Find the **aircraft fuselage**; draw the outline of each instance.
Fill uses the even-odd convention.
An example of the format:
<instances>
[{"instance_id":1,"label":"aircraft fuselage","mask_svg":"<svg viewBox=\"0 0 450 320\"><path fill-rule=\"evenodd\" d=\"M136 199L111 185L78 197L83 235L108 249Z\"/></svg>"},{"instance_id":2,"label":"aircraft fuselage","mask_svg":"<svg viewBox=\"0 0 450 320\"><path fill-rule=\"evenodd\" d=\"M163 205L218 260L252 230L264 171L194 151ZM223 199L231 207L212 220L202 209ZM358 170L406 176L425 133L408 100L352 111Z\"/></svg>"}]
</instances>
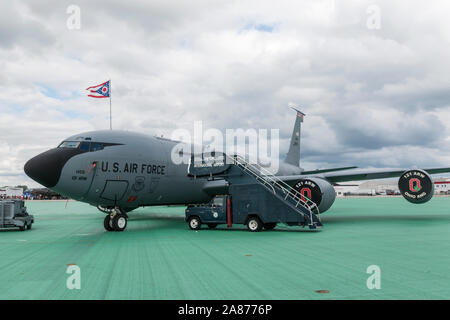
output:
<instances>
[{"instance_id":1,"label":"aircraft fuselage","mask_svg":"<svg viewBox=\"0 0 450 320\"><path fill-rule=\"evenodd\" d=\"M195 179L187 175L188 164L175 165L170 159L171 152L176 142L164 139L123 131L96 131L73 136L63 140L67 143L43 153L28 161L25 167L26 173L33 179L47 187L67 197L94 205L109 206L118 206L126 208L133 208L141 206L173 204L204 203L210 200L212 196L203 191L203 186L207 181L203 179ZM93 150L94 145L99 148Z\"/></svg>"}]
</instances>

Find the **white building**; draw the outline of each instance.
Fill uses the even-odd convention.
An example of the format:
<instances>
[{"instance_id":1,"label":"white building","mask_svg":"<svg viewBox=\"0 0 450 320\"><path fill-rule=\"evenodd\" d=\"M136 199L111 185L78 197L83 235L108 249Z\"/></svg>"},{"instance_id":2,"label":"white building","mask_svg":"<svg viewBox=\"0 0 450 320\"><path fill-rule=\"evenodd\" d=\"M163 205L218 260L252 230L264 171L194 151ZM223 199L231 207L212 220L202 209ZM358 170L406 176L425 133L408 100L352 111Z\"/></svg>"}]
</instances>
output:
<instances>
[{"instance_id":1,"label":"white building","mask_svg":"<svg viewBox=\"0 0 450 320\"><path fill-rule=\"evenodd\" d=\"M398 182L398 178L388 178L390 179L371 180L363 182L360 186L360 189L368 189L373 190L375 194L385 195L388 194L399 194Z\"/></svg>"},{"instance_id":2,"label":"white building","mask_svg":"<svg viewBox=\"0 0 450 320\"><path fill-rule=\"evenodd\" d=\"M359 185L357 184L337 184L339 185L335 185L334 187L337 197L342 197L350 193L352 193L352 194L357 192L359 188Z\"/></svg>"},{"instance_id":3,"label":"white building","mask_svg":"<svg viewBox=\"0 0 450 320\"><path fill-rule=\"evenodd\" d=\"M19 187L4 187L0 188L0 196L3 197L19 197L23 196L23 189Z\"/></svg>"},{"instance_id":4,"label":"white building","mask_svg":"<svg viewBox=\"0 0 450 320\"><path fill-rule=\"evenodd\" d=\"M435 194L448 194L446 193L450 192L450 179L448 178L444 178L442 179L438 179L434 181L435 187Z\"/></svg>"}]
</instances>

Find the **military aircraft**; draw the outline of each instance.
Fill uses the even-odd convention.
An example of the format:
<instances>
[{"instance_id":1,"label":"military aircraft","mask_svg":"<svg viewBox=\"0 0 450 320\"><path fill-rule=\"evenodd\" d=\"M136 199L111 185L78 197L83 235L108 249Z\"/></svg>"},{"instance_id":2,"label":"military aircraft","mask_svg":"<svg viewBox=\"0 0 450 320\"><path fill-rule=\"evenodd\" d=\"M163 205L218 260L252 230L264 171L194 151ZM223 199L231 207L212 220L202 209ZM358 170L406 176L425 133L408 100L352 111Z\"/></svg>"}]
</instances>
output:
<instances>
[{"instance_id":1,"label":"military aircraft","mask_svg":"<svg viewBox=\"0 0 450 320\"><path fill-rule=\"evenodd\" d=\"M142 206L203 204L210 201L214 196L227 193L229 185L225 179L210 179L206 176L196 176L188 173L190 164L174 164L171 160L171 154L180 142L160 137L155 137L133 132L113 130L104 130L81 133L67 138L56 147L33 157L24 166L25 173L35 181L67 197L94 205L107 214L104 221L104 228L109 231L123 231L127 224L128 212ZM432 198L434 191L434 185L430 175L446 172L450 172L450 168L416 169L357 169L357 167L332 168L323 170L307 171L300 168L300 137L301 127L305 114L295 108L296 118L288 153L276 174L278 179L286 183L303 196L313 201L322 213L329 209L335 201L336 194L333 185L339 182L399 177L399 188L405 199L413 203L424 203Z\"/></svg>"}]
</instances>

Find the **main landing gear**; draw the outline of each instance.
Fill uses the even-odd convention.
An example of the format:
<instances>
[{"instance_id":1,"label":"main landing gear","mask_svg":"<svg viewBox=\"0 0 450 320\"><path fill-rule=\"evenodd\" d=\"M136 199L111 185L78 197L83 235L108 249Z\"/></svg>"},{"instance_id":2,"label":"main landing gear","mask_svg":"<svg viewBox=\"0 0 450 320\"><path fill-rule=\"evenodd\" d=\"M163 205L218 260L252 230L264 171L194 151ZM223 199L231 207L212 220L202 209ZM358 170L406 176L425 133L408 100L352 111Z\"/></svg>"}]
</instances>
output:
<instances>
[{"instance_id":1,"label":"main landing gear","mask_svg":"<svg viewBox=\"0 0 450 320\"><path fill-rule=\"evenodd\" d=\"M107 214L104 220L104 226L105 230L110 231L123 231L126 229L128 217L123 209L117 207L112 210L111 213Z\"/></svg>"}]
</instances>

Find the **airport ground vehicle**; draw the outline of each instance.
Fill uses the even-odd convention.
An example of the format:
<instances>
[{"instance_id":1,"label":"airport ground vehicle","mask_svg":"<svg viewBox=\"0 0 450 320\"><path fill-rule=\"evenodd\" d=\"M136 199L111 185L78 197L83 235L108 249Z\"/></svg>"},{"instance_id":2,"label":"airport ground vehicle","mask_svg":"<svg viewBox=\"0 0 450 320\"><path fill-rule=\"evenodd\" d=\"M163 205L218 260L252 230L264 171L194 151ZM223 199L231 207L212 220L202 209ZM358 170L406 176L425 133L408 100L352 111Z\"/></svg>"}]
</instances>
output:
<instances>
[{"instance_id":1,"label":"airport ground vehicle","mask_svg":"<svg viewBox=\"0 0 450 320\"><path fill-rule=\"evenodd\" d=\"M224 196L214 197L208 204L189 205L186 211L186 219L191 229L198 230L202 224L206 224L211 228L224 223L230 227L234 224L245 224L250 231L259 231L263 228L272 229L276 227L277 223L284 223L288 225L308 226L311 230L322 226L319 215L319 207L311 200L281 180L268 175L262 177L261 173L264 169L258 165L249 163L243 158L237 155L231 157L224 154L216 154L210 157L203 157L197 160L193 157L187 173L195 178L202 176L207 177L211 182L215 182L217 178L226 180L228 185L227 192ZM225 158L232 161L228 163L224 162Z\"/></svg>"},{"instance_id":2,"label":"airport ground vehicle","mask_svg":"<svg viewBox=\"0 0 450 320\"><path fill-rule=\"evenodd\" d=\"M190 205L186 210L186 220L192 230L199 230L202 224L206 224L210 228L214 228L219 224L227 224L229 228L234 224L242 224L246 225L249 231L256 232L263 229L270 230L274 229L278 223L284 223L288 225L296 225L303 226L308 225L310 229L315 229L322 226L317 215L311 213L311 216L300 214L296 208L277 198L261 185L256 183L247 183L245 184L234 184L230 186L228 195L219 195L212 199L209 203L200 205Z\"/></svg>"},{"instance_id":3,"label":"airport ground vehicle","mask_svg":"<svg viewBox=\"0 0 450 320\"><path fill-rule=\"evenodd\" d=\"M5 228L18 227L21 231L30 230L34 221L34 217L28 214L23 200L2 200L0 203L0 228Z\"/></svg>"}]
</instances>

